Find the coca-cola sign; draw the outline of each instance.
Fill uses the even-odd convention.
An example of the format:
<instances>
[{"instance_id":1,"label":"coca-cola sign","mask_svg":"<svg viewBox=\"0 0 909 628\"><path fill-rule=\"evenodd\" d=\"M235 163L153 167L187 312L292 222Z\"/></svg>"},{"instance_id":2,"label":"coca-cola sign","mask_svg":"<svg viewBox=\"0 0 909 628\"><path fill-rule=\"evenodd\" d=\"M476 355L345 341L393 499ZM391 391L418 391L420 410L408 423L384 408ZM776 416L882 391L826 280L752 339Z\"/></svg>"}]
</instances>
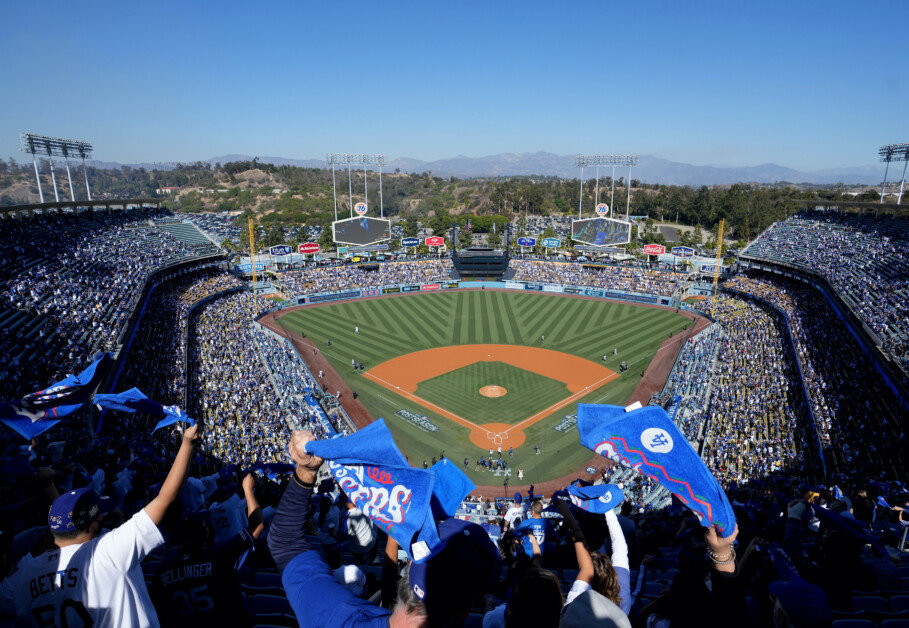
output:
<instances>
[{"instance_id":1,"label":"coca-cola sign","mask_svg":"<svg viewBox=\"0 0 909 628\"><path fill-rule=\"evenodd\" d=\"M653 244L648 244L643 247L644 253L650 255L660 255L665 254L665 248L663 245Z\"/></svg>"}]
</instances>

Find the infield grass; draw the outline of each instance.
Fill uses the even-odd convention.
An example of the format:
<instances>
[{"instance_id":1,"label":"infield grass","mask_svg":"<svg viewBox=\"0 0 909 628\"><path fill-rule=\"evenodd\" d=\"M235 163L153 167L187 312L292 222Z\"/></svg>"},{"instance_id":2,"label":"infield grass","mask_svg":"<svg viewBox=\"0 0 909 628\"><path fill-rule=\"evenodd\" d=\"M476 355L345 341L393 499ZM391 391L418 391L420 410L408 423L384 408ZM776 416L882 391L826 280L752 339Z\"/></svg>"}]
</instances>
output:
<instances>
[{"instance_id":1,"label":"infield grass","mask_svg":"<svg viewBox=\"0 0 909 628\"><path fill-rule=\"evenodd\" d=\"M369 379L355 374L351 364L352 359L368 369L391 358L420 350L460 344L509 344L541 347L576 355L619 372L621 360L627 361L629 371L581 399L579 403L625 404L663 340L692 324L691 319L670 311L615 302L520 292L481 290L454 291L370 299L292 311L278 318L278 324L311 340L345 379L374 417L384 417L401 449L414 465L443 454L461 464L468 457L467 474L478 484L502 485L503 476L474 471L476 458L489 453L470 443L467 429L396 394ZM509 393L498 399L479 398L483 419L474 422L517 422L537 411L532 408L515 408L515 404L524 405L539 390L553 388L547 404L541 392L538 410L568 396L565 384L503 364L501 375L519 381L510 385L497 372L483 371L479 363L421 383L416 394L469 419L473 410L455 405L473 403L466 397L487 385L505 386ZM554 429L566 415L576 414L577 403L573 403L525 429L526 443L514 451L514 458L505 457L513 471L510 486L539 482L579 470L592 458L592 452L580 446L576 428L561 432ZM403 409L426 417L441 429L428 433L395 414ZM487 408L500 402L511 409L489 416ZM525 470L523 483L517 480L517 468ZM540 445L542 453L535 456L534 445ZM525 374L509 373L509 368ZM469 375L479 378L471 383Z\"/></svg>"}]
</instances>

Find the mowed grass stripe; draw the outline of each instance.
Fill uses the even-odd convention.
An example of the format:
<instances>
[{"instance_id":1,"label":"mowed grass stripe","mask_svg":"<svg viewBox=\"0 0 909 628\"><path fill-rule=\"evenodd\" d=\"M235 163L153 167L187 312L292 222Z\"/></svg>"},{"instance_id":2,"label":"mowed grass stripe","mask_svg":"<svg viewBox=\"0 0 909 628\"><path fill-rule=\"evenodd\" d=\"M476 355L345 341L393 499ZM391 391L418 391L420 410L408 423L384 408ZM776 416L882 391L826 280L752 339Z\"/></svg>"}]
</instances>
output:
<instances>
[{"instance_id":1,"label":"mowed grass stripe","mask_svg":"<svg viewBox=\"0 0 909 628\"><path fill-rule=\"evenodd\" d=\"M555 340L570 337L569 329L572 325L576 317L587 317L586 307L576 308L570 303L563 303L555 313L554 326L551 332L552 338ZM570 299L558 299L562 301L566 302Z\"/></svg>"},{"instance_id":2,"label":"mowed grass stripe","mask_svg":"<svg viewBox=\"0 0 909 628\"><path fill-rule=\"evenodd\" d=\"M384 333L390 338L395 339L401 343L406 343L412 346L415 340L408 332L408 327L400 325L400 319L396 318L399 311L399 305L391 302L399 300L397 299L383 299L375 303L376 307L376 314Z\"/></svg>"},{"instance_id":3,"label":"mowed grass stripe","mask_svg":"<svg viewBox=\"0 0 909 628\"><path fill-rule=\"evenodd\" d=\"M441 330L435 332L422 309L415 305L420 299L401 298L407 303L403 303L399 306L403 314L399 320L406 321L409 328L410 334L414 341L422 346L429 344L432 338L442 336Z\"/></svg>"},{"instance_id":4,"label":"mowed grass stripe","mask_svg":"<svg viewBox=\"0 0 909 628\"><path fill-rule=\"evenodd\" d=\"M533 331L545 328L545 321L552 319L552 313L558 308L560 299L549 296L541 296L536 300L541 305L532 307L526 320L528 326Z\"/></svg>"},{"instance_id":5,"label":"mowed grass stripe","mask_svg":"<svg viewBox=\"0 0 909 628\"><path fill-rule=\"evenodd\" d=\"M407 304L412 306L412 310L424 329L428 330L428 337L435 338L441 338L445 336L444 330L443 326L439 323L439 309L434 299L418 298L420 299L403 299L409 303Z\"/></svg>"},{"instance_id":6,"label":"mowed grass stripe","mask_svg":"<svg viewBox=\"0 0 909 628\"><path fill-rule=\"evenodd\" d=\"M461 298L461 294L457 293L453 295L455 303L454 314L451 327L452 331L449 344L463 344L460 339L461 329L464 323L464 317L465 299Z\"/></svg>"},{"instance_id":7,"label":"mowed grass stripe","mask_svg":"<svg viewBox=\"0 0 909 628\"><path fill-rule=\"evenodd\" d=\"M496 322L497 337L501 343L508 344L515 344L515 336L514 331L509 323L507 309L502 293L498 292L493 292L493 298L489 300L493 311L493 316Z\"/></svg>"},{"instance_id":8,"label":"mowed grass stripe","mask_svg":"<svg viewBox=\"0 0 909 628\"><path fill-rule=\"evenodd\" d=\"M500 292L496 294L500 297L503 311L504 311L508 326L511 331L511 343L521 345L527 344L523 328L519 322L517 313L518 301L510 293Z\"/></svg>"},{"instance_id":9,"label":"mowed grass stripe","mask_svg":"<svg viewBox=\"0 0 909 628\"><path fill-rule=\"evenodd\" d=\"M530 295L521 293L517 301L518 305L516 313L521 324L526 334L533 335L533 324L538 312L548 307L547 298L538 293L535 295Z\"/></svg>"}]
</instances>

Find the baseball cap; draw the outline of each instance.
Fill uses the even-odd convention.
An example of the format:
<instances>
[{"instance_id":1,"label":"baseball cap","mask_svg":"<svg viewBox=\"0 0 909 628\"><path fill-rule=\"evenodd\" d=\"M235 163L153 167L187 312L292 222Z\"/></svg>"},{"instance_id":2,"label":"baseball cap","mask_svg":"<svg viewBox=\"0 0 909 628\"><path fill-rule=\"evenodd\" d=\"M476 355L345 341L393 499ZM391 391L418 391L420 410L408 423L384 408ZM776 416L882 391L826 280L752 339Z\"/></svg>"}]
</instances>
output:
<instances>
[{"instance_id":1,"label":"baseball cap","mask_svg":"<svg viewBox=\"0 0 909 628\"><path fill-rule=\"evenodd\" d=\"M516 505L521 505L523 500L521 493L517 492L514 495L514 501Z\"/></svg>"},{"instance_id":2,"label":"baseball cap","mask_svg":"<svg viewBox=\"0 0 909 628\"><path fill-rule=\"evenodd\" d=\"M631 628L631 623L621 608L596 591L588 590L578 596L563 609L561 619L559 623L559 628L583 628L591 626L596 626L606 628Z\"/></svg>"},{"instance_id":3,"label":"baseball cap","mask_svg":"<svg viewBox=\"0 0 909 628\"><path fill-rule=\"evenodd\" d=\"M501 574L502 561L498 550L487 533L480 525L451 517L439 524L438 529L441 543L427 560L420 563L411 562L409 569L409 583L414 594L425 603L430 595L430 582L435 583L442 587L462 587L465 582L488 585L498 581Z\"/></svg>"},{"instance_id":4,"label":"baseball cap","mask_svg":"<svg viewBox=\"0 0 909 628\"><path fill-rule=\"evenodd\" d=\"M787 614L794 623L810 625L815 622L832 620L832 611L826 594L821 588L808 582L801 578L797 577L790 580L778 580L771 583L768 589L770 595L775 596Z\"/></svg>"},{"instance_id":5,"label":"baseball cap","mask_svg":"<svg viewBox=\"0 0 909 628\"><path fill-rule=\"evenodd\" d=\"M51 505L48 516L48 524L52 532L65 533L87 529L91 522L98 519L100 515L110 511L110 499L102 499L90 486L78 489L69 491L58 497Z\"/></svg>"}]
</instances>

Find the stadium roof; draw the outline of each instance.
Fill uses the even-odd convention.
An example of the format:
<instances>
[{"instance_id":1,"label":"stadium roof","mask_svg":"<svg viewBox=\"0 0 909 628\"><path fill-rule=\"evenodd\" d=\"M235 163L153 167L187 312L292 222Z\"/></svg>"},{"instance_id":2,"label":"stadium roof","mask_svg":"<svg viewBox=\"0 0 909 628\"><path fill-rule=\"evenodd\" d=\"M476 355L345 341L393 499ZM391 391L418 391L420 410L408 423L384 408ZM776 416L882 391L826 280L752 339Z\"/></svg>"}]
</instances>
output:
<instances>
[{"instance_id":1,"label":"stadium roof","mask_svg":"<svg viewBox=\"0 0 909 628\"><path fill-rule=\"evenodd\" d=\"M50 210L57 210L82 208L111 207L121 207L125 209L127 205L146 206L151 205L158 206L167 199L155 198L138 198L134 199L112 199L68 201L24 204L0 207L0 214L9 214L23 211Z\"/></svg>"},{"instance_id":2,"label":"stadium roof","mask_svg":"<svg viewBox=\"0 0 909 628\"><path fill-rule=\"evenodd\" d=\"M808 200L798 199L794 201L810 208L818 207L826 209L837 209L867 211L893 213L896 215L905 215L909 214L909 205L905 204L871 202L865 201L848 201L842 200L812 199Z\"/></svg>"}]
</instances>

